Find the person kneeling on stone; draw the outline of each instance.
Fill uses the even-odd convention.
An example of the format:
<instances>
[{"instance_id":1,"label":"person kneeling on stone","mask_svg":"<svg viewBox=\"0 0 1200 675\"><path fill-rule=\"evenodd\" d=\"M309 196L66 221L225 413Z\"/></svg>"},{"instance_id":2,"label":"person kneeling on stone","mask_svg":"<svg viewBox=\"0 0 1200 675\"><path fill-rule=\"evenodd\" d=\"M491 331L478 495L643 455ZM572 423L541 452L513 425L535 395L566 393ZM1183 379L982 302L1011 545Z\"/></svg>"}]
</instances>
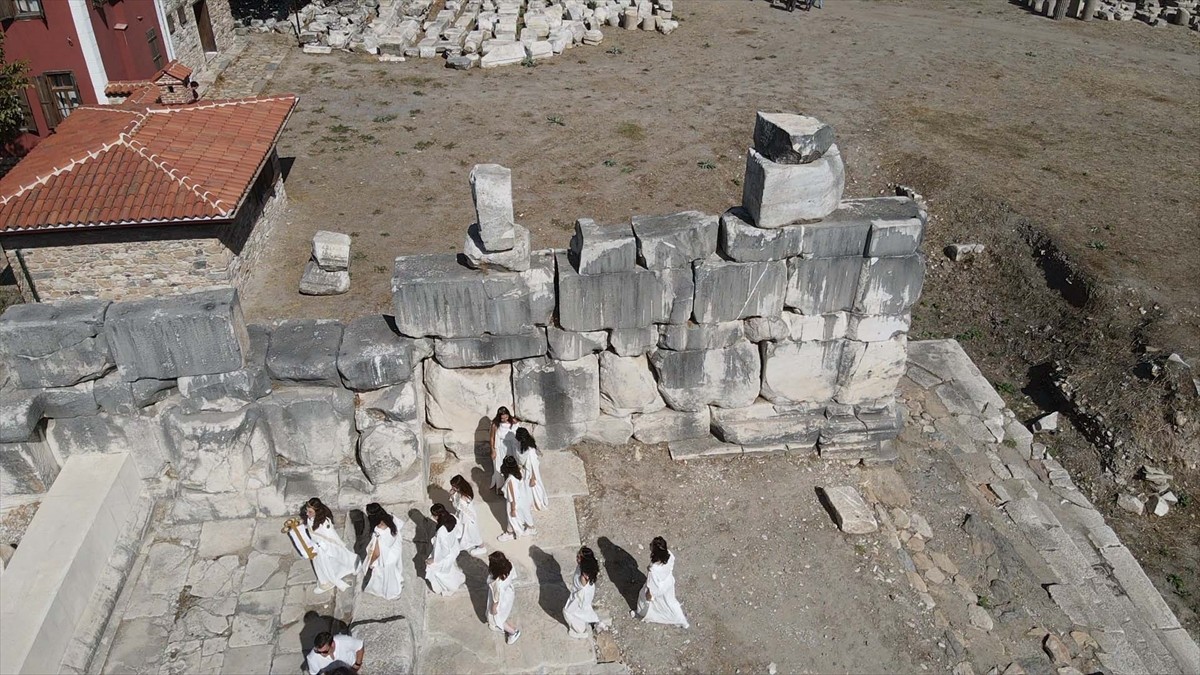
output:
<instances>
[{"instance_id":1,"label":"person kneeling on stone","mask_svg":"<svg viewBox=\"0 0 1200 675\"><path fill-rule=\"evenodd\" d=\"M321 632L315 637L313 650L306 655L306 663L308 671L311 675L329 672L337 667L348 666L356 672L360 671L363 663L365 648L363 641L350 635L342 634L335 636L328 632Z\"/></svg>"}]
</instances>

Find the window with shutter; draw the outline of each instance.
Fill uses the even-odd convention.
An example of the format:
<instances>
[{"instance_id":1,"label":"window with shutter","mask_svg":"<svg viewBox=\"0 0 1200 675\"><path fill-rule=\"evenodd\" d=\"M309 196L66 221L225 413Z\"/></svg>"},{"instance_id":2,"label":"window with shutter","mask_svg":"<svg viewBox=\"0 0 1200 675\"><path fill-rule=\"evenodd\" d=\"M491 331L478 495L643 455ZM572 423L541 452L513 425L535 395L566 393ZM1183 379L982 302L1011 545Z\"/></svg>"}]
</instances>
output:
<instances>
[{"instance_id":1,"label":"window with shutter","mask_svg":"<svg viewBox=\"0 0 1200 675\"><path fill-rule=\"evenodd\" d=\"M55 102L54 96L51 90L49 82L46 75L40 75L33 78L33 83L38 95L39 101L47 126L48 130L54 130L61 121L61 117Z\"/></svg>"},{"instance_id":2,"label":"window with shutter","mask_svg":"<svg viewBox=\"0 0 1200 675\"><path fill-rule=\"evenodd\" d=\"M162 70L163 64L163 58L156 29L151 28L146 32L146 36L149 46L152 60L156 69Z\"/></svg>"},{"instance_id":3,"label":"window with shutter","mask_svg":"<svg viewBox=\"0 0 1200 675\"><path fill-rule=\"evenodd\" d=\"M44 11L42 5L42 0L15 0L15 16L19 19L44 18Z\"/></svg>"},{"instance_id":4,"label":"window with shutter","mask_svg":"<svg viewBox=\"0 0 1200 675\"><path fill-rule=\"evenodd\" d=\"M73 72L65 71L66 72L46 73L46 75L53 101L57 109L60 120L69 116L73 110L81 104L80 95Z\"/></svg>"},{"instance_id":5,"label":"window with shutter","mask_svg":"<svg viewBox=\"0 0 1200 675\"><path fill-rule=\"evenodd\" d=\"M33 112L29 102L27 90L23 89L20 93L19 100L22 111L22 121L19 127L21 131L37 134L38 130Z\"/></svg>"}]
</instances>

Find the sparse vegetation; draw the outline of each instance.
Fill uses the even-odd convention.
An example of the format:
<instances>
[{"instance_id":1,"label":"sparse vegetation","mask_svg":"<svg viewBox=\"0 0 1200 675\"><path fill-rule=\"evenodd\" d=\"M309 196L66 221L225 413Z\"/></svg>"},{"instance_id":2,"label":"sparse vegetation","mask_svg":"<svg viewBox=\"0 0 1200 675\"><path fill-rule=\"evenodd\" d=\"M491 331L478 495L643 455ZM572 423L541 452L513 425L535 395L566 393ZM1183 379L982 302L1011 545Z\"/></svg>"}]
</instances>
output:
<instances>
[{"instance_id":1,"label":"sparse vegetation","mask_svg":"<svg viewBox=\"0 0 1200 675\"><path fill-rule=\"evenodd\" d=\"M707 160L702 160L697 162L697 166L702 169L707 170L712 170L716 169L716 164L711 161Z\"/></svg>"},{"instance_id":2,"label":"sparse vegetation","mask_svg":"<svg viewBox=\"0 0 1200 675\"><path fill-rule=\"evenodd\" d=\"M390 122L397 119L397 115L393 114L385 114L373 118L373 123L385 123Z\"/></svg>"},{"instance_id":3,"label":"sparse vegetation","mask_svg":"<svg viewBox=\"0 0 1200 675\"><path fill-rule=\"evenodd\" d=\"M646 139L646 133L644 128L635 123L630 122L626 122L619 125L617 129L617 134L628 140L635 141L640 141Z\"/></svg>"},{"instance_id":4,"label":"sparse vegetation","mask_svg":"<svg viewBox=\"0 0 1200 675\"><path fill-rule=\"evenodd\" d=\"M564 118L560 115L549 115L546 119L550 124L560 126L566 126Z\"/></svg>"},{"instance_id":5,"label":"sparse vegetation","mask_svg":"<svg viewBox=\"0 0 1200 675\"><path fill-rule=\"evenodd\" d=\"M424 140L416 143L414 147L419 151L423 151L435 145L435 142L431 140Z\"/></svg>"}]
</instances>

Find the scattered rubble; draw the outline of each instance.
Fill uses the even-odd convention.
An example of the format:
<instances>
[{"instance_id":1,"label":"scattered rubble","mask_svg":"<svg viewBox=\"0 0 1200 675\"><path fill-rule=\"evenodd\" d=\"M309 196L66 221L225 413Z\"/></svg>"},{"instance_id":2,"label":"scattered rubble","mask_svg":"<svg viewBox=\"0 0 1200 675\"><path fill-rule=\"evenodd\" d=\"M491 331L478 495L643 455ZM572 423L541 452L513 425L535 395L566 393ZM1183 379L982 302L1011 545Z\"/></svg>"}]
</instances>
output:
<instances>
[{"instance_id":1,"label":"scattered rubble","mask_svg":"<svg viewBox=\"0 0 1200 675\"><path fill-rule=\"evenodd\" d=\"M1117 506L1131 513L1138 515L1143 515L1145 503L1137 497L1126 493L1123 493L1117 496Z\"/></svg>"},{"instance_id":2,"label":"scattered rubble","mask_svg":"<svg viewBox=\"0 0 1200 675\"><path fill-rule=\"evenodd\" d=\"M944 249L945 254L951 261L958 262L968 260L981 253L985 250L984 244L951 244Z\"/></svg>"},{"instance_id":3,"label":"scattered rubble","mask_svg":"<svg viewBox=\"0 0 1200 675\"><path fill-rule=\"evenodd\" d=\"M344 294L350 289L350 277L349 268L351 239L349 235L327 231L318 231L313 236L311 257L301 278L299 290L301 294L318 296Z\"/></svg>"},{"instance_id":4,"label":"scattered rubble","mask_svg":"<svg viewBox=\"0 0 1200 675\"><path fill-rule=\"evenodd\" d=\"M847 534L868 534L878 531L878 524L871 509L856 488L849 486L838 486L819 489L822 502L839 528Z\"/></svg>"},{"instance_id":5,"label":"scattered rubble","mask_svg":"<svg viewBox=\"0 0 1200 675\"><path fill-rule=\"evenodd\" d=\"M1059 420L1059 412L1053 412L1035 420L1032 425L1032 430L1037 433L1051 433L1057 431Z\"/></svg>"},{"instance_id":6,"label":"scattered rubble","mask_svg":"<svg viewBox=\"0 0 1200 675\"><path fill-rule=\"evenodd\" d=\"M1186 26L1194 30L1200 30L1200 3L1196 0L1090 0L1086 2L1074 2L1070 0L1023 0L1021 4L1035 14L1052 17L1069 17L1087 20L1097 19L1112 21L1122 21L1139 20L1151 26L1172 25ZM1066 3L1065 7L1059 7L1059 3Z\"/></svg>"}]
</instances>

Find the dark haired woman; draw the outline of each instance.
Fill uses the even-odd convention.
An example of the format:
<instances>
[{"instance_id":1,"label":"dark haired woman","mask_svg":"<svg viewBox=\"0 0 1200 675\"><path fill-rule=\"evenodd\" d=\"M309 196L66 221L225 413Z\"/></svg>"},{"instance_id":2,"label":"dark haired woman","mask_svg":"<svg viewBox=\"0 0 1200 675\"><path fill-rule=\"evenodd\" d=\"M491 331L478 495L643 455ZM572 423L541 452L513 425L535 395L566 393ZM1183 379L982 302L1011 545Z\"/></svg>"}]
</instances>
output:
<instances>
[{"instance_id":1,"label":"dark haired woman","mask_svg":"<svg viewBox=\"0 0 1200 675\"><path fill-rule=\"evenodd\" d=\"M536 535L530 502L529 492L523 486L521 469L514 457L506 457L502 463L501 472L505 479L503 490L506 502L507 530L498 537L499 541L509 541L523 535Z\"/></svg>"},{"instance_id":2,"label":"dark haired woman","mask_svg":"<svg viewBox=\"0 0 1200 675\"><path fill-rule=\"evenodd\" d=\"M540 472L540 462L536 442L529 430L525 428L518 428L514 435L518 448L516 458L522 472L524 485L529 493L532 505L540 511L548 505L548 496Z\"/></svg>"},{"instance_id":3,"label":"dark haired woman","mask_svg":"<svg viewBox=\"0 0 1200 675\"><path fill-rule=\"evenodd\" d=\"M474 491L470 483L461 475L456 475L450 479L450 490L451 506L461 526L460 548L466 550L473 556L480 557L487 553L479 528L477 514L474 503Z\"/></svg>"},{"instance_id":4,"label":"dark haired woman","mask_svg":"<svg viewBox=\"0 0 1200 675\"><path fill-rule=\"evenodd\" d=\"M673 571L676 559L668 549L665 539L660 536L653 539L650 546L651 562L648 568L647 581L640 594L636 612L631 610L631 616L647 622L661 623L680 626L686 629L690 626L675 593L675 582Z\"/></svg>"},{"instance_id":5,"label":"dark haired woman","mask_svg":"<svg viewBox=\"0 0 1200 675\"><path fill-rule=\"evenodd\" d=\"M515 591L513 584L515 577L512 564L501 551L497 551L490 554L488 561L489 576L487 580L488 590L487 616L489 626L492 630L504 632L507 644L513 644L519 639L521 632L510 619L515 600Z\"/></svg>"},{"instance_id":6,"label":"dark haired woman","mask_svg":"<svg viewBox=\"0 0 1200 675\"><path fill-rule=\"evenodd\" d=\"M500 406L492 422L490 443L493 469L491 488L502 493L504 483L504 479L501 473L501 468L504 458L515 454L515 441L513 437L519 426L519 420L511 415L507 407Z\"/></svg>"},{"instance_id":7,"label":"dark haired woman","mask_svg":"<svg viewBox=\"0 0 1200 675\"><path fill-rule=\"evenodd\" d=\"M340 590L346 590L350 585L341 579L354 573L357 565L357 556L344 543L334 528L332 511L318 498L314 497L307 501L301 513L304 524L314 545L315 557L311 560L318 583L315 593L326 593L336 587Z\"/></svg>"},{"instance_id":8,"label":"dark haired woman","mask_svg":"<svg viewBox=\"0 0 1200 675\"><path fill-rule=\"evenodd\" d=\"M431 508L431 513L437 524L434 540L433 554L426 562L426 578L432 590L440 595L447 596L459 590L465 582L465 576L456 559L460 551L459 544L460 533L457 520L442 504L434 504Z\"/></svg>"},{"instance_id":9,"label":"dark haired woman","mask_svg":"<svg viewBox=\"0 0 1200 675\"><path fill-rule=\"evenodd\" d=\"M569 636L573 638L586 638L590 636L589 626L600 621L593 607L596 580L599 574L599 565L590 547L582 546L577 553L577 567L573 576L571 593L563 612L564 618L569 628Z\"/></svg>"},{"instance_id":10,"label":"dark haired woman","mask_svg":"<svg viewBox=\"0 0 1200 675\"><path fill-rule=\"evenodd\" d=\"M371 569L371 575L364 589L367 592L391 601L399 597L403 588L402 556L402 540L399 535L399 529L392 516L377 503L371 503L365 508L371 533L371 538L361 570L364 574Z\"/></svg>"}]
</instances>

